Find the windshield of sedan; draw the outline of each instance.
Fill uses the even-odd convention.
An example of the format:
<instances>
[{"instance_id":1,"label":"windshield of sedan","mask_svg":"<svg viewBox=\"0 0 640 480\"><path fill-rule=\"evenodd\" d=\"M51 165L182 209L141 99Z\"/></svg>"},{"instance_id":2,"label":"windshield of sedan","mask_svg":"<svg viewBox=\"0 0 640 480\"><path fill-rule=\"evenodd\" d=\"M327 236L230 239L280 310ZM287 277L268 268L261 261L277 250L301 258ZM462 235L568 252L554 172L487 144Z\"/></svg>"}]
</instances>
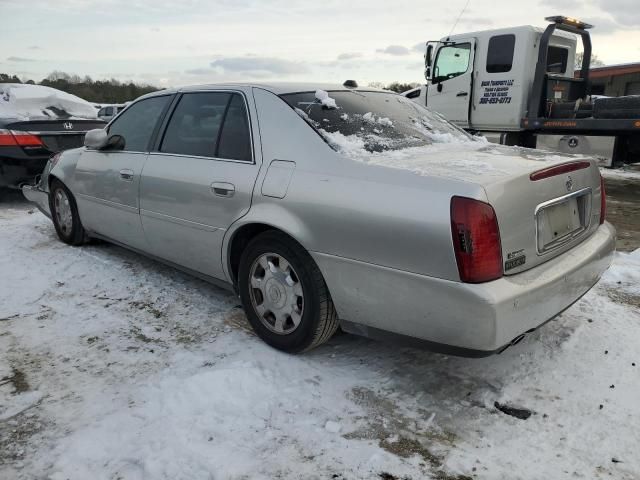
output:
<instances>
[{"instance_id":1,"label":"windshield of sedan","mask_svg":"<svg viewBox=\"0 0 640 480\"><path fill-rule=\"evenodd\" d=\"M371 152L378 152L423 146L435 143L444 143L473 141L471 137L462 130L448 122L440 115L425 108L402 96L392 93L369 91L319 91L287 94L281 96L291 107L322 135L333 148L342 151L365 150Z\"/></svg>"}]
</instances>

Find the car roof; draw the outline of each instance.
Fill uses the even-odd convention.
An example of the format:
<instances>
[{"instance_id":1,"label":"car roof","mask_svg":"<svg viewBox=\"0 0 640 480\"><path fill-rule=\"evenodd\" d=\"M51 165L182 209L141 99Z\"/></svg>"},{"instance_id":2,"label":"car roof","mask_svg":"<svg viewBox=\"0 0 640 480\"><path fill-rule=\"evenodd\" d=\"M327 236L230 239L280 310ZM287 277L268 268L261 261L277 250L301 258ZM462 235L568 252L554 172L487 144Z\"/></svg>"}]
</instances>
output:
<instances>
[{"instance_id":1,"label":"car roof","mask_svg":"<svg viewBox=\"0 0 640 480\"><path fill-rule=\"evenodd\" d=\"M298 82L271 82L267 83L249 82L234 82L230 83L208 84L186 86L162 90L145 95L144 97L182 92L224 89L230 89L242 87L252 87L264 89L278 95L305 92L315 92L316 90L335 91L373 91L389 93L395 93L390 91L365 86L352 88L348 88L340 84L326 83Z\"/></svg>"}]
</instances>

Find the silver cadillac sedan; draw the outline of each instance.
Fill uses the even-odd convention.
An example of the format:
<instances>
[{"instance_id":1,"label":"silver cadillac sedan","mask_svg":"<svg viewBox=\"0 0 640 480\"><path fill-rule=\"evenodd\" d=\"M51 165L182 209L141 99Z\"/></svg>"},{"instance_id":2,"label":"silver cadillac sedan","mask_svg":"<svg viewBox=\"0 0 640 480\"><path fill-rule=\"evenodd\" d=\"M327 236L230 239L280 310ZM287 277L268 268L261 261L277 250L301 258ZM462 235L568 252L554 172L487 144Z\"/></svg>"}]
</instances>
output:
<instances>
[{"instance_id":1,"label":"silver cadillac sedan","mask_svg":"<svg viewBox=\"0 0 640 480\"><path fill-rule=\"evenodd\" d=\"M232 84L199 86L162 91L139 98L102 130L87 132L84 146L52 157L37 185L24 187L24 194L51 217L60 240L76 247L95 236L157 259L236 292L256 333L269 345L288 352L302 352L326 342L338 329L375 338L388 338L458 355L483 356L502 351L573 304L596 283L613 258L615 231L605 220L604 184L593 159L493 145L465 133L436 114L399 95L346 82L344 86L296 84Z\"/></svg>"}]
</instances>

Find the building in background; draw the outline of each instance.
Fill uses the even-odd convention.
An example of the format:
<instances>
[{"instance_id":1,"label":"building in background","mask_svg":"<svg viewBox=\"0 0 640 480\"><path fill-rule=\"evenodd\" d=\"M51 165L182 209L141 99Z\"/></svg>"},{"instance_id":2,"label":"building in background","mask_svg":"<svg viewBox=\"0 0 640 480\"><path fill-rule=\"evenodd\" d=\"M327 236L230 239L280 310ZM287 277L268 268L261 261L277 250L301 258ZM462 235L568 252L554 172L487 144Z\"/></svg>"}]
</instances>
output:
<instances>
[{"instance_id":1,"label":"building in background","mask_svg":"<svg viewBox=\"0 0 640 480\"><path fill-rule=\"evenodd\" d=\"M627 95L640 95L640 63L631 63L627 64L613 65L594 68L590 69L590 79L592 83L591 93L594 95L601 95L615 97Z\"/></svg>"}]
</instances>

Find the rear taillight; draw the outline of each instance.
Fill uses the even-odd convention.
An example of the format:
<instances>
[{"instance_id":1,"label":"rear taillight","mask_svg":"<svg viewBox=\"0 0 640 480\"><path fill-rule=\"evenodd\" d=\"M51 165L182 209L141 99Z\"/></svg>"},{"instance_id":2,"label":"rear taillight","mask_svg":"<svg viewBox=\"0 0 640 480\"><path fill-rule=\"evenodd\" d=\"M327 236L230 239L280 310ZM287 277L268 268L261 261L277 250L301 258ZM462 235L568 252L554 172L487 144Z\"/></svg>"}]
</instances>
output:
<instances>
[{"instance_id":1,"label":"rear taillight","mask_svg":"<svg viewBox=\"0 0 640 480\"><path fill-rule=\"evenodd\" d=\"M0 146L17 146L17 142L12 134L9 130L0 129Z\"/></svg>"},{"instance_id":2,"label":"rear taillight","mask_svg":"<svg viewBox=\"0 0 640 480\"><path fill-rule=\"evenodd\" d=\"M41 139L36 135L27 132L15 131L11 131L15 139L17 144L20 146L36 147L43 146Z\"/></svg>"},{"instance_id":3,"label":"rear taillight","mask_svg":"<svg viewBox=\"0 0 640 480\"><path fill-rule=\"evenodd\" d=\"M600 218L599 223L602 224L604 223L606 216L606 195L604 178L603 178L601 174L600 179L601 190L600 209Z\"/></svg>"},{"instance_id":4,"label":"rear taillight","mask_svg":"<svg viewBox=\"0 0 640 480\"><path fill-rule=\"evenodd\" d=\"M530 180L536 181L562 174L569 173L578 170L587 168L591 165L589 161L575 161L539 170L530 174Z\"/></svg>"},{"instance_id":5,"label":"rear taillight","mask_svg":"<svg viewBox=\"0 0 640 480\"><path fill-rule=\"evenodd\" d=\"M38 136L28 132L5 130L0 130L0 146L10 146L33 147L42 147L43 145L42 140Z\"/></svg>"},{"instance_id":6,"label":"rear taillight","mask_svg":"<svg viewBox=\"0 0 640 480\"><path fill-rule=\"evenodd\" d=\"M503 271L501 246L499 228L494 209L489 204L473 199L462 197L453 197L451 201L451 223L453 244L461 281L468 283L478 283L490 281L502 277Z\"/></svg>"}]
</instances>

